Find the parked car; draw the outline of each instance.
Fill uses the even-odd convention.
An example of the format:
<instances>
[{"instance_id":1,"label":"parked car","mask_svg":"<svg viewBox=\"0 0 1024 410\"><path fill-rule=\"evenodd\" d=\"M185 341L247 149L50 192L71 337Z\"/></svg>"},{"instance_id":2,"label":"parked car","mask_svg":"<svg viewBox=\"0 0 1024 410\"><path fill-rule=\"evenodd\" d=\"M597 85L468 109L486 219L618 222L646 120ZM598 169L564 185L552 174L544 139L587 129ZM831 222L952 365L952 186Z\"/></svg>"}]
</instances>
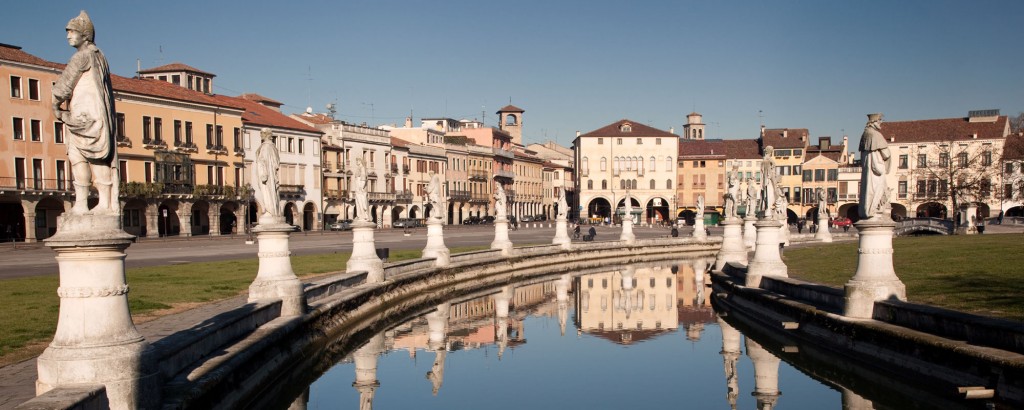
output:
<instances>
[{"instance_id":1,"label":"parked car","mask_svg":"<svg viewBox=\"0 0 1024 410\"><path fill-rule=\"evenodd\" d=\"M352 230L351 222L353 221L346 219L344 220L338 220L328 226L328 229L332 231L339 231Z\"/></svg>"},{"instance_id":2,"label":"parked car","mask_svg":"<svg viewBox=\"0 0 1024 410\"><path fill-rule=\"evenodd\" d=\"M534 216L534 220L537 221L546 221L547 219L548 218L544 215L542 214L538 214Z\"/></svg>"},{"instance_id":3,"label":"parked car","mask_svg":"<svg viewBox=\"0 0 1024 410\"><path fill-rule=\"evenodd\" d=\"M493 216L484 216L480 223L483 224L493 224L495 219L495 217Z\"/></svg>"},{"instance_id":4,"label":"parked car","mask_svg":"<svg viewBox=\"0 0 1024 410\"><path fill-rule=\"evenodd\" d=\"M524 222L522 223L530 222L534 221L534 217L531 215L524 215L519 218L519 222Z\"/></svg>"},{"instance_id":5,"label":"parked car","mask_svg":"<svg viewBox=\"0 0 1024 410\"><path fill-rule=\"evenodd\" d=\"M392 224L392 228L416 228L421 226L420 220L416 219L403 218L396 221Z\"/></svg>"},{"instance_id":6,"label":"parked car","mask_svg":"<svg viewBox=\"0 0 1024 410\"><path fill-rule=\"evenodd\" d=\"M839 217L835 218L833 218L830 222L832 226L839 227L849 226L852 225L852 221L848 218L844 217Z\"/></svg>"},{"instance_id":7,"label":"parked car","mask_svg":"<svg viewBox=\"0 0 1024 410\"><path fill-rule=\"evenodd\" d=\"M463 221L463 225L474 225L479 224L483 221L480 217L476 216L470 216Z\"/></svg>"}]
</instances>

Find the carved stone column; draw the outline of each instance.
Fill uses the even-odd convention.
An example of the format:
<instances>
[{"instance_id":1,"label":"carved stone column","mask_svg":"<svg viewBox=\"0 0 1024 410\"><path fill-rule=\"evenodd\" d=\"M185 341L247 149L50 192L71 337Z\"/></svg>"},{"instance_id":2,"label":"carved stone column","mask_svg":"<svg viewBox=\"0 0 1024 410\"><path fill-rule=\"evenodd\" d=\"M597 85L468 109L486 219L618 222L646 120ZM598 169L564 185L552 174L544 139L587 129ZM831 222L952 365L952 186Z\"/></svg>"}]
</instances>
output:
<instances>
[{"instance_id":1,"label":"carved stone column","mask_svg":"<svg viewBox=\"0 0 1024 410\"><path fill-rule=\"evenodd\" d=\"M153 363L147 363L142 359L148 345L136 328L130 315L127 294L129 290L124 269L125 251L133 237L119 228L119 216L115 214L74 214L66 213L58 218L58 229L56 234L44 242L57 253L61 286L57 290L60 300L57 328L52 342L38 359L37 395L58 387L79 384L104 384L111 409L151 408L159 402L160 389L157 383L157 372Z\"/></svg>"},{"instance_id":2,"label":"carved stone column","mask_svg":"<svg viewBox=\"0 0 1024 410\"><path fill-rule=\"evenodd\" d=\"M569 250L571 247L571 239L568 234L567 224L567 218L563 216L556 219L555 236L551 244L560 245L562 249Z\"/></svg>"},{"instance_id":3,"label":"carved stone column","mask_svg":"<svg viewBox=\"0 0 1024 410\"><path fill-rule=\"evenodd\" d=\"M778 237L780 228L780 222L772 219L762 219L755 223L757 232L755 252L753 258L748 265L747 275L745 285L749 287L759 287L762 276L788 277L788 268L782 261L779 249L780 242Z\"/></svg>"},{"instance_id":4,"label":"carved stone column","mask_svg":"<svg viewBox=\"0 0 1024 410\"><path fill-rule=\"evenodd\" d=\"M500 249L503 256L510 256L514 244L510 241L508 233L508 226L509 222L506 216L499 216L494 220L495 232L495 238L491 245L491 249Z\"/></svg>"},{"instance_id":5,"label":"carved stone column","mask_svg":"<svg viewBox=\"0 0 1024 410\"><path fill-rule=\"evenodd\" d=\"M261 218L260 223L253 230L259 243L259 269L254 282L250 285L248 301L252 302L263 299L282 299L282 316L292 316L304 314L305 308L305 299L301 283L292 269L290 261L289 238L290 234L295 228L283 222L283 218L278 217L273 220L265 220Z\"/></svg>"},{"instance_id":6,"label":"carved stone column","mask_svg":"<svg viewBox=\"0 0 1024 410\"><path fill-rule=\"evenodd\" d=\"M376 254L375 241L375 223L358 220L352 223L353 238L352 243L353 248L352 253L346 265L346 272L366 271L368 273L366 283L376 283L381 282L385 279L384 275L383 262Z\"/></svg>"},{"instance_id":7,"label":"carved stone column","mask_svg":"<svg viewBox=\"0 0 1024 410\"><path fill-rule=\"evenodd\" d=\"M635 235L633 232L633 217L630 213L630 215L624 215L622 219L622 231L619 240L624 241L631 244L635 242ZM631 200L628 197L627 200Z\"/></svg>"},{"instance_id":8,"label":"carved stone column","mask_svg":"<svg viewBox=\"0 0 1024 410\"><path fill-rule=\"evenodd\" d=\"M867 319L872 317L874 302L889 299L907 300L905 286L896 275L893 265L893 254L892 241L895 225L891 220L884 218L880 220L863 220L856 223L859 240L857 267L853 278L845 284L845 299L844 316Z\"/></svg>"},{"instance_id":9,"label":"carved stone column","mask_svg":"<svg viewBox=\"0 0 1024 410\"><path fill-rule=\"evenodd\" d=\"M159 229L160 231L159 222L159 208L157 203L148 203L146 209L146 238L156 238L160 236Z\"/></svg>"},{"instance_id":10,"label":"carved stone column","mask_svg":"<svg viewBox=\"0 0 1024 410\"><path fill-rule=\"evenodd\" d=\"M422 253L423 258L436 258L435 266L444 267L450 264L450 250L445 246L443 234L443 223L441 219L432 218L428 218L427 226L428 230L427 235L427 243Z\"/></svg>"},{"instance_id":11,"label":"carved stone column","mask_svg":"<svg viewBox=\"0 0 1024 410\"><path fill-rule=\"evenodd\" d=\"M748 258L747 249L743 242L742 232L743 220L736 217L731 217L723 219L722 223L724 230L722 247L717 256L715 263L715 270L721 270L729 262L735 262L747 264Z\"/></svg>"},{"instance_id":12,"label":"carved stone column","mask_svg":"<svg viewBox=\"0 0 1024 410\"><path fill-rule=\"evenodd\" d=\"M743 234L744 245L751 251L756 250L756 238L757 236L755 224L757 220L756 216L749 214L743 218L744 225Z\"/></svg>"},{"instance_id":13,"label":"carved stone column","mask_svg":"<svg viewBox=\"0 0 1024 410\"><path fill-rule=\"evenodd\" d=\"M214 203L210 203L208 212L209 230L209 236L221 236L220 228L221 230L220 217L221 214L219 205Z\"/></svg>"}]
</instances>

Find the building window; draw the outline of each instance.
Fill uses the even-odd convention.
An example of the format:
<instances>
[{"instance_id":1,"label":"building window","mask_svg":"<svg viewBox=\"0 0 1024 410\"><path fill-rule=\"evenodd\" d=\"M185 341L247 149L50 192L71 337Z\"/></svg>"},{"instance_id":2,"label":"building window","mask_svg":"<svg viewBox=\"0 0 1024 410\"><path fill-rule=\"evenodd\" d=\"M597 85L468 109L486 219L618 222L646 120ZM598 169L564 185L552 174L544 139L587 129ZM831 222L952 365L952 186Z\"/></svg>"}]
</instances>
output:
<instances>
[{"instance_id":1,"label":"building window","mask_svg":"<svg viewBox=\"0 0 1024 410\"><path fill-rule=\"evenodd\" d=\"M63 160L56 160L55 174L56 178L56 185L58 190L63 190L67 189L67 180L66 162Z\"/></svg>"},{"instance_id":2,"label":"building window","mask_svg":"<svg viewBox=\"0 0 1024 410\"><path fill-rule=\"evenodd\" d=\"M118 160L118 170L120 181L124 182L128 182L128 169L127 160Z\"/></svg>"},{"instance_id":3,"label":"building window","mask_svg":"<svg viewBox=\"0 0 1024 410\"><path fill-rule=\"evenodd\" d=\"M215 141L214 138L214 128L212 124L206 124L206 143L207 147L213 147Z\"/></svg>"},{"instance_id":4,"label":"building window","mask_svg":"<svg viewBox=\"0 0 1024 410\"><path fill-rule=\"evenodd\" d=\"M661 145L661 138L656 138L655 140L655 144L657 145Z\"/></svg>"},{"instance_id":5,"label":"building window","mask_svg":"<svg viewBox=\"0 0 1024 410\"><path fill-rule=\"evenodd\" d=\"M43 174L43 159L32 159L33 184L33 188L37 190L42 190L43 188L44 175Z\"/></svg>"},{"instance_id":6,"label":"building window","mask_svg":"<svg viewBox=\"0 0 1024 410\"><path fill-rule=\"evenodd\" d=\"M10 76L10 88L11 92L10 94L11 98L22 98L21 77L17 76Z\"/></svg>"},{"instance_id":7,"label":"building window","mask_svg":"<svg viewBox=\"0 0 1024 410\"><path fill-rule=\"evenodd\" d=\"M223 128L221 125L217 125L216 128L216 145L218 148L223 147Z\"/></svg>"},{"instance_id":8,"label":"building window","mask_svg":"<svg viewBox=\"0 0 1024 410\"><path fill-rule=\"evenodd\" d=\"M991 166L992 164L992 152L990 151L984 151L982 154L982 166Z\"/></svg>"},{"instance_id":9,"label":"building window","mask_svg":"<svg viewBox=\"0 0 1024 410\"><path fill-rule=\"evenodd\" d=\"M901 169L907 169L908 167L908 155L906 154L901 154L899 157L898 168Z\"/></svg>"},{"instance_id":10,"label":"building window","mask_svg":"<svg viewBox=\"0 0 1024 410\"><path fill-rule=\"evenodd\" d=\"M813 171L809 170L804 170L802 174L802 181L805 182L809 182L813 181L813 176L812 178Z\"/></svg>"},{"instance_id":11,"label":"building window","mask_svg":"<svg viewBox=\"0 0 1024 410\"><path fill-rule=\"evenodd\" d=\"M24 140L24 119L15 117L12 122L13 140Z\"/></svg>"},{"instance_id":12,"label":"building window","mask_svg":"<svg viewBox=\"0 0 1024 410\"><path fill-rule=\"evenodd\" d=\"M175 85L181 86L180 82L181 80L180 75L172 75L171 78L171 82Z\"/></svg>"},{"instance_id":13,"label":"building window","mask_svg":"<svg viewBox=\"0 0 1024 410\"><path fill-rule=\"evenodd\" d=\"M30 126L29 128L31 141L36 142L41 142L41 120L30 120Z\"/></svg>"},{"instance_id":14,"label":"building window","mask_svg":"<svg viewBox=\"0 0 1024 410\"><path fill-rule=\"evenodd\" d=\"M960 152L958 155L958 165L963 168L963 167L967 167L968 160L966 152Z\"/></svg>"},{"instance_id":15,"label":"building window","mask_svg":"<svg viewBox=\"0 0 1024 410\"><path fill-rule=\"evenodd\" d=\"M144 174L145 178L144 182L148 183L152 183L153 181L153 163L151 162L144 162Z\"/></svg>"},{"instance_id":16,"label":"building window","mask_svg":"<svg viewBox=\"0 0 1024 410\"><path fill-rule=\"evenodd\" d=\"M917 168L926 168L927 166L927 154L918 154L917 157Z\"/></svg>"},{"instance_id":17,"label":"building window","mask_svg":"<svg viewBox=\"0 0 1024 410\"><path fill-rule=\"evenodd\" d=\"M603 145L603 138L597 138L597 144L599 145Z\"/></svg>"},{"instance_id":18,"label":"building window","mask_svg":"<svg viewBox=\"0 0 1024 410\"><path fill-rule=\"evenodd\" d=\"M298 150L298 154L303 154L304 152L304 140L300 138L299 140L298 138L298 146L297 144Z\"/></svg>"},{"instance_id":19,"label":"building window","mask_svg":"<svg viewBox=\"0 0 1024 410\"><path fill-rule=\"evenodd\" d=\"M605 157L602 157L600 161L600 171L604 172L605 170L606 172L606 165L607 161Z\"/></svg>"},{"instance_id":20,"label":"building window","mask_svg":"<svg viewBox=\"0 0 1024 410\"><path fill-rule=\"evenodd\" d=\"M192 122L186 120L185 125L185 143L188 145L192 145L193 141Z\"/></svg>"},{"instance_id":21,"label":"building window","mask_svg":"<svg viewBox=\"0 0 1024 410\"><path fill-rule=\"evenodd\" d=\"M233 138L234 148L237 150L241 148L242 148L240 129L236 127L233 130Z\"/></svg>"},{"instance_id":22,"label":"building window","mask_svg":"<svg viewBox=\"0 0 1024 410\"><path fill-rule=\"evenodd\" d=\"M903 199L907 198L907 193L908 185L907 181L898 181L898 197L899 199Z\"/></svg>"},{"instance_id":23,"label":"building window","mask_svg":"<svg viewBox=\"0 0 1024 410\"><path fill-rule=\"evenodd\" d=\"M29 99L31 100L40 101L40 95L39 80L35 79L29 79L28 81L29 95Z\"/></svg>"},{"instance_id":24,"label":"building window","mask_svg":"<svg viewBox=\"0 0 1024 410\"><path fill-rule=\"evenodd\" d=\"M602 190L606 190L608 189L607 184L607 180L602 180Z\"/></svg>"},{"instance_id":25,"label":"building window","mask_svg":"<svg viewBox=\"0 0 1024 410\"><path fill-rule=\"evenodd\" d=\"M621 139L623 138L617 138L616 144L618 145L622 145L623 140Z\"/></svg>"},{"instance_id":26,"label":"building window","mask_svg":"<svg viewBox=\"0 0 1024 410\"><path fill-rule=\"evenodd\" d=\"M158 143L162 141L162 118L154 118L154 142L158 142Z\"/></svg>"},{"instance_id":27,"label":"building window","mask_svg":"<svg viewBox=\"0 0 1024 410\"><path fill-rule=\"evenodd\" d=\"M53 128L54 132L54 142L60 144L64 144L64 125L62 122L56 121Z\"/></svg>"},{"instance_id":28,"label":"building window","mask_svg":"<svg viewBox=\"0 0 1024 410\"><path fill-rule=\"evenodd\" d=\"M593 190L593 180L588 180L587 183L587 189L589 190Z\"/></svg>"},{"instance_id":29,"label":"building window","mask_svg":"<svg viewBox=\"0 0 1024 410\"><path fill-rule=\"evenodd\" d=\"M642 140L643 142L642 138L637 138L637 145L642 145Z\"/></svg>"},{"instance_id":30,"label":"building window","mask_svg":"<svg viewBox=\"0 0 1024 410\"><path fill-rule=\"evenodd\" d=\"M943 152L939 154L939 165L942 167L948 167L949 165L949 153Z\"/></svg>"},{"instance_id":31,"label":"building window","mask_svg":"<svg viewBox=\"0 0 1024 410\"><path fill-rule=\"evenodd\" d=\"M826 177L827 175L827 181L834 181L838 180L838 170L836 169L828 169L827 172Z\"/></svg>"},{"instance_id":32,"label":"building window","mask_svg":"<svg viewBox=\"0 0 1024 410\"><path fill-rule=\"evenodd\" d=\"M814 171L814 180L817 181L825 181L825 170L823 169L817 169L815 170Z\"/></svg>"},{"instance_id":33,"label":"building window","mask_svg":"<svg viewBox=\"0 0 1024 410\"><path fill-rule=\"evenodd\" d=\"M174 120L173 124L174 128L174 146L178 146L182 144L182 127L181 129L182 124L180 120Z\"/></svg>"},{"instance_id":34,"label":"building window","mask_svg":"<svg viewBox=\"0 0 1024 410\"><path fill-rule=\"evenodd\" d=\"M151 141L151 124L152 122L151 117L145 116L143 118L143 141Z\"/></svg>"}]
</instances>

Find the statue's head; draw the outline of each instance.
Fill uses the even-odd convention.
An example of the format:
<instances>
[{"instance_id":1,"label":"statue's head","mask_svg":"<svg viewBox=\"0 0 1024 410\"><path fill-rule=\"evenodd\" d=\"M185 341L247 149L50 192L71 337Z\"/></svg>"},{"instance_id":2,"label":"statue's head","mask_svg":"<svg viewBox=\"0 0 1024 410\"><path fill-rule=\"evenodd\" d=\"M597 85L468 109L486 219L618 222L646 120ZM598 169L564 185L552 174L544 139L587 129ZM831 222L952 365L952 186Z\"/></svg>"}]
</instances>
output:
<instances>
[{"instance_id":1,"label":"statue's head","mask_svg":"<svg viewBox=\"0 0 1024 410\"><path fill-rule=\"evenodd\" d=\"M95 32L93 24L91 20L84 10L82 10L79 15L71 19L66 26L66 31L69 32L69 42L71 39L71 32L79 34L86 40L90 42L95 42ZM77 44L72 44L73 46L77 46Z\"/></svg>"},{"instance_id":2,"label":"statue's head","mask_svg":"<svg viewBox=\"0 0 1024 410\"><path fill-rule=\"evenodd\" d=\"M272 136L272 131L268 128L262 128L260 132L261 140L261 141L265 142L269 142L272 141L273 135Z\"/></svg>"},{"instance_id":3,"label":"statue's head","mask_svg":"<svg viewBox=\"0 0 1024 410\"><path fill-rule=\"evenodd\" d=\"M771 145L764 147L764 152L766 157L774 156L773 155L774 150L773 146L769 146Z\"/></svg>"},{"instance_id":4,"label":"statue's head","mask_svg":"<svg viewBox=\"0 0 1024 410\"><path fill-rule=\"evenodd\" d=\"M870 114L867 114L868 120L868 124L870 125L879 126L881 123L883 118L883 114L881 113L874 113Z\"/></svg>"}]
</instances>

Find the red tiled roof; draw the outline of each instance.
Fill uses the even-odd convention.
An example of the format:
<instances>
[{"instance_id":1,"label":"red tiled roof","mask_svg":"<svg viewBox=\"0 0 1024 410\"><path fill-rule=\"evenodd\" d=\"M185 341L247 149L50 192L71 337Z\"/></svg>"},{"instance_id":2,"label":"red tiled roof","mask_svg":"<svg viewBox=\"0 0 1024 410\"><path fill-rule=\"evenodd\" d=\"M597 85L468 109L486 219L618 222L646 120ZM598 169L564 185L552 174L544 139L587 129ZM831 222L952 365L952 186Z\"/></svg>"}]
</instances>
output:
<instances>
[{"instance_id":1,"label":"red tiled roof","mask_svg":"<svg viewBox=\"0 0 1024 410\"><path fill-rule=\"evenodd\" d=\"M285 104L273 99L254 93L246 93L239 96L239 97L250 101L254 101L259 103L270 104L279 107Z\"/></svg>"},{"instance_id":2,"label":"red tiled roof","mask_svg":"<svg viewBox=\"0 0 1024 410\"><path fill-rule=\"evenodd\" d=\"M391 145L394 147L398 147L407 148L410 144L409 142L399 138L395 137L390 137Z\"/></svg>"},{"instance_id":3,"label":"red tiled roof","mask_svg":"<svg viewBox=\"0 0 1024 410\"><path fill-rule=\"evenodd\" d=\"M286 115L272 108L263 105L257 102L238 97L231 97L218 95L213 98L226 103L233 103L241 106L245 110L242 115L242 119L244 123L260 126L281 128L312 133L322 134L320 131Z\"/></svg>"},{"instance_id":4,"label":"red tiled roof","mask_svg":"<svg viewBox=\"0 0 1024 410\"><path fill-rule=\"evenodd\" d=\"M623 119L593 131L580 135L580 137L666 137L677 138L680 136L651 127L632 120ZM631 128L631 132L622 132L621 127L625 124L629 124Z\"/></svg>"},{"instance_id":5,"label":"red tiled roof","mask_svg":"<svg viewBox=\"0 0 1024 410\"><path fill-rule=\"evenodd\" d=\"M318 113L311 114L309 113L296 114L304 121L315 124L320 125L325 125L332 124L337 121L324 114Z\"/></svg>"},{"instance_id":6,"label":"red tiled roof","mask_svg":"<svg viewBox=\"0 0 1024 410\"><path fill-rule=\"evenodd\" d=\"M808 149L804 158L805 162L810 160L818 156L823 156L836 162L840 162L842 155L842 151L833 149L821 151L817 150Z\"/></svg>"},{"instance_id":7,"label":"red tiled roof","mask_svg":"<svg viewBox=\"0 0 1024 410\"><path fill-rule=\"evenodd\" d=\"M497 113L506 112L516 112L521 113L525 112L524 110L515 106L510 104L498 110Z\"/></svg>"},{"instance_id":8,"label":"red tiled roof","mask_svg":"<svg viewBox=\"0 0 1024 410\"><path fill-rule=\"evenodd\" d=\"M730 159L759 159L763 156L760 150L760 147L757 139L741 139L737 140L724 140L726 148L726 157Z\"/></svg>"},{"instance_id":9,"label":"red tiled roof","mask_svg":"<svg viewBox=\"0 0 1024 410\"><path fill-rule=\"evenodd\" d=\"M728 147L723 140L696 140L680 139L678 151L678 156L687 158L702 157L725 158L728 152Z\"/></svg>"},{"instance_id":10,"label":"red tiled roof","mask_svg":"<svg viewBox=\"0 0 1024 410\"><path fill-rule=\"evenodd\" d=\"M182 72L180 71L190 72L215 77L215 75L184 64L175 62L173 63L157 67L145 69L138 72L141 74L146 74L166 72Z\"/></svg>"},{"instance_id":11,"label":"red tiled roof","mask_svg":"<svg viewBox=\"0 0 1024 410\"><path fill-rule=\"evenodd\" d=\"M1020 135L1011 135L1008 136L1004 145L1003 154L1003 160L1019 160L1024 159L1024 136Z\"/></svg>"},{"instance_id":12,"label":"red tiled roof","mask_svg":"<svg viewBox=\"0 0 1024 410\"><path fill-rule=\"evenodd\" d=\"M233 100L222 100L217 97L192 90L160 80L141 78L127 78L111 74L112 87L117 92L133 93L182 101L232 108L241 110L245 107Z\"/></svg>"},{"instance_id":13,"label":"red tiled roof","mask_svg":"<svg viewBox=\"0 0 1024 410\"><path fill-rule=\"evenodd\" d=\"M0 60L10 61L58 69L62 69L66 65L51 62L33 55L26 52L22 51L20 47L6 44L0 43Z\"/></svg>"},{"instance_id":14,"label":"red tiled roof","mask_svg":"<svg viewBox=\"0 0 1024 410\"><path fill-rule=\"evenodd\" d=\"M1006 137L1009 131L1007 116L1000 116L993 122L970 122L967 117L960 118L883 122L881 126L881 131L884 136L898 143L934 142L968 140L973 139L973 134L977 134L979 139L996 139Z\"/></svg>"},{"instance_id":15,"label":"red tiled roof","mask_svg":"<svg viewBox=\"0 0 1024 410\"><path fill-rule=\"evenodd\" d=\"M785 128L783 129L765 129L764 134L761 140L762 149L767 146L771 146L776 149L781 148L805 148L809 135L809 130L805 128Z\"/></svg>"}]
</instances>

